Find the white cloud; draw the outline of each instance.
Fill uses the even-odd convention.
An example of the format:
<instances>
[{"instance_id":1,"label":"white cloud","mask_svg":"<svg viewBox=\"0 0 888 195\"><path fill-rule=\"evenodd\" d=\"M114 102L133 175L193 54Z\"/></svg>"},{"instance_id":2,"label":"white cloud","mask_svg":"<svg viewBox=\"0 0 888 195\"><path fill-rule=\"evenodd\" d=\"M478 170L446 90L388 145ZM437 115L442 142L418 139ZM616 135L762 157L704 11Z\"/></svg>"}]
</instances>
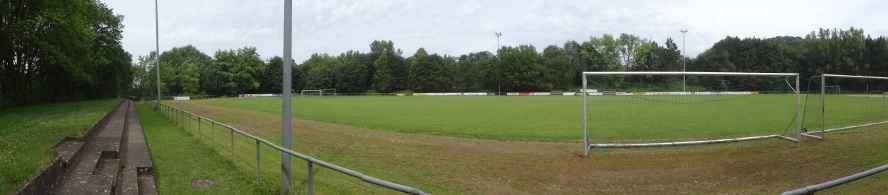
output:
<instances>
[{"instance_id":1,"label":"white cloud","mask_svg":"<svg viewBox=\"0 0 888 195\"><path fill-rule=\"evenodd\" d=\"M863 28L869 35L880 36L888 34L888 25L880 20L887 17L884 3L871 0L849 0L774 1L764 0L730 1L693 0L591 1L456 1L402 0L358 1L333 0L329 1L294 1L294 57L299 63L314 53L327 53L336 55L349 50L368 51L372 40L390 40L408 56L421 47L432 53L456 55L480 51L495 51L497 42L495 32L502 32L501 45L514 46L521 44L532 44L540 50L549 45L561 45L568 40L585 41L591 36L626 33L653 40L663 44L671 36L681 48L681 29L687 29L687 52L692 55L702 52L726 36L751 37L802 36L819 28ZM212 57L215 51L255 46L263 59L282 54L283 22L283 1L251 1L215 0L171 1L159 0L160 11L161 51L191 43ZM124 48L136 56L145 55L154 50L154 2L115 0L106 0L107 4L118 14L125 15Z\"/></svg>"}]
</instances>

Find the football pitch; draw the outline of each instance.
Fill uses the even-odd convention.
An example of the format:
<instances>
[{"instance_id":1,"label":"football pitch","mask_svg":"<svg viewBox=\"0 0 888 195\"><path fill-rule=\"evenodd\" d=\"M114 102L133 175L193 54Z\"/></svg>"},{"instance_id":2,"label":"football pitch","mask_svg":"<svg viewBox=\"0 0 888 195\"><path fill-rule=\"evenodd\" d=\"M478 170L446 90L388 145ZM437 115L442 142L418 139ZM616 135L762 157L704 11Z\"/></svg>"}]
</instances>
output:
<instances>
[{"instance_id":1,"label":"football pitch","mask_svg":"<svg viewBox=\"0 0 888 195\"><path fill-rule=\"evenodd\" d=\"M339 96L334 98L293 98L293 117L316 121L400 132L498 140L565 141L580 141L582 137L582 96L447 96L425 97L363 96ZM794 137L796 130L796 97L792 94L762 94L758 95L684 96L588 96L588 127L590 139L601 142L649 140L693 140L715 138L781 134ZM886 118L883 98L879 97L844 95L827 96L827 128L831 128L882 121ZM281 98L225 98L195 101L200 104L276 114L280 114ZM801 113L804 127L812 131L820 128L820 95L807 96L802 94Z\"/></svg>"},{"instance_id":2,"label":"football pitch","mask_svg":"<svg viewBox=\"0 0 888 195\"><path fill-rule=\"evenodd\" d=\"M700 146L618 149L597 148L584 159L579 141L582 134L582 97L570 96L509 97L505 96L468 97L339 97L332 98L293 98L294 125L293 149L375 177L418 188L428 192L446 194L529 193L588 194L673 192L680 194L736 193L741 194L776 193L853 174L883 164L886 132L884 124L827 134L828 139L817 141L808 139L798 144L776 139ZM619 115L618 120L668 115L669 105L696 112L704 108L715 108L713 113L744 111L752 114L737 114L732 116L768 118L769 105L781 105L779 111L790 113L795 105L794 95L755 95L751 96L697 97L598 97L588 102L605 107L619 103L634 108L618 111L632 114ZM280 98L222 98L190 101L166 101L166 104L217 120L276 143L280 141ZM882 98L855 96L829 96L827 109L854 108L844 114L828 114L828 122L849 119L853 122L865 122L860 114L882 113ZM255 170L256 149L251 140L236 136L234 164L245 170ZM262 147L262 180L278 178L280 161L276 151ZM886 177L879 175L836 188L838 192L849 193L879 190ZM819 127L819 96L801 97L811 103L805 116L807 128ZM676 133L659 133L677 139L692 139L707 133L714 137L716 132L700 132L687 131ZM349 180L346 191L362 192L375 189ZM795 115L780 114L778 129L765 132L782 131ZM316 176L335 180L348 179L329 170L322 170ZM701 119L692 119L684 121L721 126L730 122ZM631 123L636 126L650 122L674 122L675 118L664 117ZM623 130L608 130L603 128L595 131L626 137L630 134ZM227 136L221 136L220 154L228 158ZM214 137L204 128L204 132L192 130L191 134L203 134L204 143L216 144L205 139ZM734 119L752 126L761 123L751 119ZM660 139L652 132L642 139ZM729 106L735 110L722 111L717 105ZM293 175L305 175L301 168ZM183 125L183 130L188 131L192 127ZM786 100L793 105L784 106Z\"/></svg>"}]
</instances>

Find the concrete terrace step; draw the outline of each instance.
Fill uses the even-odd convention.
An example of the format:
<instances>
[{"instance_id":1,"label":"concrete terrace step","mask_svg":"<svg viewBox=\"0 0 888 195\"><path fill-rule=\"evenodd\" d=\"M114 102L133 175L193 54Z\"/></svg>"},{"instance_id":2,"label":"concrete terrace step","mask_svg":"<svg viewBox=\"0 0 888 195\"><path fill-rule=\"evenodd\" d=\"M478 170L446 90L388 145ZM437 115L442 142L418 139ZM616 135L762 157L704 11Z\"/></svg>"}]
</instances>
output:
<instances>
[{"instance_id":1,"label":"concrete terrace step","mask_svg":"<svg viewBox=\"0 0 888 195\"><path fill-rule=\"evenodd\" d=\"M158 194L153 174L153 166L150 155L138 117L134 108L131 107L128 111L130 116L126 120L127 131L124 132L124 143L121 147L123 154L122 159L125 164L119 178L120 185L117 189L117 194Z\"/></svg>"},{"instance_id":2,"label":"concrete terrace step","mask_svg":"<svg viewBox=\"0 0 888 195\"><path fill-rule=\"evenodd\" d=\"M153 167L150 156L139 121L131 101L126 100L108 114L107 119L96 124L97 129L89 131L82 139L72 138L66 138L55 145L59 150L60 158L69 163L68 168L61 180L55 184L46 184L49 194L157 194L153 173ZM31 194L42 192L37 190L20 190L19 194Z\"/></svg>"},{"instance_id":3,"label":"concrete terrace step","mask_svg":"<svg viewBox=\"0 0 888 195\"><path fill-rule=\"evenodd\" d=\"M78 137L66 137L66 138L57 143L55 146L58 152L58 156L62 158L63 161L68 164L72 163L73 157L79 155L81 149L84 144Z\"/></svg>"},{"instance_id":4,"label":"concrete terrace step","mask_svg":"<svg viewBox=\"0 0 888 195\"><path fill-rule=\"evenodd\" d=\"M66 177L59 187L52 190L51 194L111 194L113 189L114 177L110 176L102 175L75 175L70 177Z\"/></svg>"}]
</instances>

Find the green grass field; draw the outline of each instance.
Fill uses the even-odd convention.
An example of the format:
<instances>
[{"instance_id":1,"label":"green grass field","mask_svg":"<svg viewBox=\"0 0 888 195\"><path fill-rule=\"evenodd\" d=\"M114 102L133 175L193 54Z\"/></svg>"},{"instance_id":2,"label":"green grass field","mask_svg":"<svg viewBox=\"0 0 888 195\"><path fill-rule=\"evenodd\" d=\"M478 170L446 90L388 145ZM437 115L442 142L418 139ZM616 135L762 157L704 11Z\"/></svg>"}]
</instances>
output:
<instances>
[{"instance_id":1,"label":"green grass field","mask_svg":"<svg viewBox=\"0 0 888 195\"><path fill-rule=\"evenodd\" d=\"M580 134L580 97L339 97L330 98L294 99L294 112L296 118L310 119L294 121L294 150L376 177L422 189L428 192L445 194L532 193L556 193L563 194L623 192L644 194L668 192L685 193L777 193L850 175L885 163L885 153L879 149L886 145L884 125L838 132L821 141L807 140L799 144L776 140L721 144L705 146L597 150L588 158L576 157L581 150L570 134ZM201 114L276 143L280 141L280 98L229 98L192 101L167 101L167 104ZM761 111L773 108L765 102L788 101L794 105L793 96L758 95L734 99L657 99L635 100L637 108L658 104L665 107L684 103L724 105L728 102L751 104L734 108L744 111ZM834 96L829 99L838 110L834 120L853 113L881 113L881 99L850 96ZM345 184L347 192L370 194L385 194L390 192L325 169L316 175L330 180L316 183ZM255 167L253 142L236 137L236 165L247 173ZM825 193L866 192L880 189L886 176L879 175L830 190ZM276 182L279 160L278 152L262 147L262 167L263 181ZM564 127L569 130L535 134L528 126L539 122ZM767 120L774 115L753 113L753 119L735 121ZM304 177L303 165L296 164L294 177ZM223 142L216 148L227 156L227 144ZM212 145L206 138L210 135L204 123L203 142ZM616 99L594 99L600 104L612 103ZM819 112L813 112L805 117L819 119ZM321 192L341 192L336 188L328 188ZM707 120L694 119L709 124L721 124ZM546 142L495 140L542 140ZM491 121L498 124L477 128ZM867 122L861 118L848 123ZM293 185L305 185L302 179ZM808 102L820 101L812 96ZM454 138L448 136L468 137L472 139ZM783 128L786 122L774 127ZM221 139L227 142L227 133ZM735 117L750 117L739 114ZM342 126L328 123L347 124Z\"/></svg>"},{"instance_id":2,"label":"green grass field","mask_svg":"<svg viewBox=\"0 0 888 195\"><path fill-rule=\"evenodd\" d=\"M0 193L9 194L16 190L29 179L37 174L40 168L46 165L56 157L57 151L52 145L67 136L79 136L84 133L103 116L121 101L120 99L102 100L49 104L34 106L13 107L0 111Z\"/></svg>"},{"instance_id":3,"label":"green grass field","mask_svg":"<svg viewBox=\"0 0 888 195\"><path fill-rule=\"evenodd\" d=\"M579 132L581 119L580 99L573 97L394 97L390 96L376 97L348 97L340 96L335 98L294 98L293 113L295 117L325 122L401 132L489 139L528 140L549 140L556 141L581 139ZM226 98L195 101L202 104L257 111L275 114L280 114L281 98Z\"/></svg>"},{"instance_id":4,"label":"green grass field","mask_svg":"<svg viewBox=\"0 0 888 195\"><path fill-rule=\"evenodd\" d=\"M582 98L577 96L559 97L508 97L504 96L458 97L340 97L333 98L294 98L293 113L295 117L317 121L401 132L501 140L577 141L582 140ZM795 110L795 95L776 95L694 96L589 96L589 127L590 139L604 142L640 140L682 140L779 134L794 136L796 131ZM827 128L837 127L885 120L886 116L882 111L882 98L847 96L830 96L828 104ZM280 114L281 98L227 98L196 101L195 103L276 114ZM820 96L803 97L802 109L808 104L803 127L813 130L819 128L819 114Z\"/></svg>"}]
</instances>

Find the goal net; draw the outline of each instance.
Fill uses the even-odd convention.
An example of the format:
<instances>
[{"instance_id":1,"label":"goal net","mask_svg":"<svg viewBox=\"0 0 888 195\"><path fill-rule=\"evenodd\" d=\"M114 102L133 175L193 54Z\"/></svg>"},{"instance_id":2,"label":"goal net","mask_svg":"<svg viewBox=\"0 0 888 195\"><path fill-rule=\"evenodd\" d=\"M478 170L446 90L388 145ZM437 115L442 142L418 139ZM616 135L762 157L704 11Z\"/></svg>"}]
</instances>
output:
<instances>
[{"instance_id":1,"label":"goal net","mask_svg":"<svg viewBox=\"0 0 888 195\"><path fill-rule=\"evenodd\" d=\"M824 74L820 76L811 77L809 81L805 107L803 136L819 139L823 138L826 132L848 129L879 124L888 123L888 100L886 96L888 92L888 77L858 76L831 74Z\"/></svg>"},{"instance_id":2,"label":"goal net","mask_svg":"<svg viewBox=\"0 0 888 195\"><path fill-rule=\"evenodd\" d=\"M780 138L798 142L801 128L799 115L800 99L798 91L798 73L745 73L723 72L583 72L583 94L583 129L584 157L593 148L669 146L741 141L770 138Z\"/></svg>"},{"instance_id":3,"label":"goal net","mask_svg":"<svg viewBox=\"0 0 888 195\"><path fill-rule=\"evenodd\" d=\"M301 98L310 97L335 97L336 95L336 89L316 89L314 90L301 90L300 92L300 96Z\"/></svg>"}]
</instances>

